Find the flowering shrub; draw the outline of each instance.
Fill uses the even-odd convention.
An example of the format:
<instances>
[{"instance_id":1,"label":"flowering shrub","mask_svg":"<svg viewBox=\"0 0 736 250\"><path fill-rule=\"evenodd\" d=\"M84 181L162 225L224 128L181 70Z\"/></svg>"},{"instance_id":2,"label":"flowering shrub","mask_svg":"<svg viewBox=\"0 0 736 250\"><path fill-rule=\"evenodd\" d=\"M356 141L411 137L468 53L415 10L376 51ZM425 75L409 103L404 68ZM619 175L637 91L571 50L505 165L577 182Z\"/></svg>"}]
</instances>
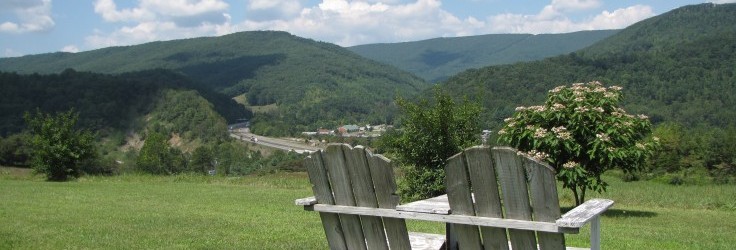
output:
<instances>
[{"instance_id":1,"label":"flowering shrub","mask_svg":"<svg viewBox=\"0 0 736 250\"><path fill-rule=\"evenodd\" d=\"M607 185L600 177L604 171L617 167L626 172L637 170L656 145L657 138L648 139L651 129L651 124L645 115L631 115L617 105L621 99L621 86L604 87L600 82L575 83L571 87L559 86L551 90L544 105L527 107L517 107L513 116L504 120L505 124L499 132L499 142L516 147L522 153L541 161L547 162L557 170L557 178L563 183L563 187L572 190L577 205L584 201L586 190L590 189L599 192L604 192Z\"/></svg>"}]
</instances>

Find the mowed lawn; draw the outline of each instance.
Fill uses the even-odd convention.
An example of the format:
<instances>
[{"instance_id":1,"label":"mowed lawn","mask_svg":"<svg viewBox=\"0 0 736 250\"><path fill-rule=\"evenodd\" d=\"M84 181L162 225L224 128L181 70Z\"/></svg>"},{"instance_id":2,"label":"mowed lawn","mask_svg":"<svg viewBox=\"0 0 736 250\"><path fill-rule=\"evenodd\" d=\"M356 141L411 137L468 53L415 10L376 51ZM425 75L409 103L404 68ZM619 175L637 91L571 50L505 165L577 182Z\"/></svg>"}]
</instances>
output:
<instances>
[{"instance_id":1,"label":"mowed lawn","mask_svg":"<svg viewBox=\"0 0 736 250\"><path fill-rule=\"evenodd\" d=\"M59 183L45 182L37 178L23 178L5 169L0 169L0 249L327 249L318 215L294 205L292 200L312 195L305 173L285 173L262 176L234 177L214 177L185 175L164 177L129 175L110 177L85 177L73 182ZM650 182L620 182L617 177L606 176L611 185L608 192L597 196L614 199L617 205L603 216L603 249L730 249L736 246L736 185L674 186ZM444 232L441 224L410 222L410 229L438 233ZM584 247L588 245L587 226L580 235L568 236L569 245ZM563 206L569 206L571 196L562 191Z\"/></svg>"}]
</instances>

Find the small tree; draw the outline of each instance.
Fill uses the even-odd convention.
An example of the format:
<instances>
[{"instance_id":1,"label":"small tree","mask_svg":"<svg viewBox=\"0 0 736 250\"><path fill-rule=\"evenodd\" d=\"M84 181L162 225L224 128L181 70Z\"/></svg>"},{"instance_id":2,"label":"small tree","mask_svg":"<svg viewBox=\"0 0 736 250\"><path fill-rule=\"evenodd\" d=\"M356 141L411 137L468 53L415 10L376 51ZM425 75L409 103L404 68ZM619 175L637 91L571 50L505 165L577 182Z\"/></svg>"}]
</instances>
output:
<instances>
[{"instance_id":1,"label":"small tree","mask_svg":"<svg viewBox=\"0 0 736 250\"><path fill-rule=\"evenodd\" d=\"M599 192L605 191L607 184L599 177L607 170L617 167L627 173L639 169L647 156L651 154L656 140L646 140L651 131L651 125L646 115L632 116L618 106L622 98L621 87L615 86L607 88L598 82L581 83L573 84L572 87L559 86L551 90L544 105L527 107L517 107L513 117L505 119L505 125L499 132L499 142L509 144L536 159L546 161L557 170L557 178L563 183L563 187L572 190L577 206L584 201L586 190L590 189Z\"/></svg>"},{"instance_id":2,"label":"small tree","mask_svg":"<svg viewBox=\"0 0 736 250\"><path fill-rule=\"evenodd\" d=\"M434 95L435 101L432 105L426 100L422 100L417 104L401 99L397 101L403 112L402 131L390 142L391 146L398 155L405 168L403 177L400 183L400 192L405 200L414 200L432 197L444 193L444 168L446 160L466 147L478 141L480 132L478 118L481 109L478 104L466 101L458 106L449 95L444 94L437 88Z\"/></svg>"},{"instance_id":3,"label":"small tree","mask_svg":"<svg viewBox=\"0 0 736 250\"><path fill-rule=\"evenodd\" d=\"M141 149L138 157L136 161L136 164L139 170L153 174L175 174L180 172L186 167L186 161L183 159L181 151L175 148L169 146L166 135L156 132L149 132Z\"/></svg>"},{"instance_id":4,"label":"small tree","mask_svg":"<svg viewBox=\"0 0 736 250\"><path fill-rule=\"evenodd\" d=\"M213 150L208 146L200 146L192 153L190 165L190 170L197 173L208 173L208 171L214 169L215 162L215 158L213 154Z\"/></svg>"},{"instance_id":5,"label":"small tree","mask_svg":"<svg viewBox=\"0 0 736 250\"><path fill-rule=\"evenodd\" d=\"M72 110L55 115L45 114L37 110L35 114L26 113L24 117L32 134L31 146L32 150L31 157L31 165L37 172L45 174L48 180L53 181L65 181L72 177L78 177L81 173L81 165L90 163L97 157L97 153L93 144L95 137L91 132L74 128L78 119L78 114Z\"/></svg>"}]
</instances>

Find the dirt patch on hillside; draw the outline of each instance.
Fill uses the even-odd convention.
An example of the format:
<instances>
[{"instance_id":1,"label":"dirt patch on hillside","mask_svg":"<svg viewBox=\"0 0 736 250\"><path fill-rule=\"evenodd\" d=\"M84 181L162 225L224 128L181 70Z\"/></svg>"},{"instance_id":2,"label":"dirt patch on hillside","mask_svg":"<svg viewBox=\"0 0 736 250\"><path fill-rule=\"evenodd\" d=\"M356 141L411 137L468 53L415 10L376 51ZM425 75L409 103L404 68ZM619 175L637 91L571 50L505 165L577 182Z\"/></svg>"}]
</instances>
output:
<instances>
[{"instance_id":1,"label":"dirt patch on hillside","mask_svg":"<svg viewBox=\"0 0 736 250\"><path fill-rule=\"evenodd\" d=\"M138 151L143 147L144 142L139 134L131 131L126 136L125 140L125 144L121 147L121 151L125 152L132 150L130 149Z\"/></svg>"}]
</instances>

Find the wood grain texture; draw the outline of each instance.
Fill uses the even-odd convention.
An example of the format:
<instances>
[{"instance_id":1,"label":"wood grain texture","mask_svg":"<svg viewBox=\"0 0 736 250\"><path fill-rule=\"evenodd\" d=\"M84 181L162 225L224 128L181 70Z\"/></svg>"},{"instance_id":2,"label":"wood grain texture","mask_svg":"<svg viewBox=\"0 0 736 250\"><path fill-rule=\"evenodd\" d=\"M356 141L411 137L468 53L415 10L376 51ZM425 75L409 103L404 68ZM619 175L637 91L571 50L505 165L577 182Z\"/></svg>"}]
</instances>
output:
<instances>
[{"instance_id":1,"label":"wood grain texture","mask_svg":"<svg viewBox=\"0 0 736 250\"><path fill-rule=\"evenodd\" d=\"M504 210L505 212L505 218L532 221L531 208L529 202L529 198L525 171L517 154L516 150L509 148L494 148L493 152L493 156L500 184ZM531 249L536 247L536 241L535 232L510 229L508 231L511 244L513 249Z\"/></svg>"},{"instance_id":2,"label":"wood grain texture","mask_svg":"<svg viewBox=\"0 0 736 250\"><path fill-rule=\"evenodd\" d=\"M343 214L366 215L395 218L440 222L446 223L470 225L494 227L524 230L552 232L565 232L566 228L559 227L554 223L510 219L494 218L463 215L457 215L451 214L449 215L402 211L392 209L370 208L334 205L314 204L312 210L320 212L326 212Z\"/></svg>"},{"instance_id":3,"label":"wood grain texture","mask_svg":"<svg viewBox=\"0 0 736 250\"><path fill-rule=\"evenodd\" d=\"M448 199L446 194L441 196L433 197L428 199L416 201L400 205L395 208L400 211L419 212L437 214L450 214L451 210L450 208Z\"/></svg>"},{"instance_id":4,"label":"wood grain texture","mask_svg":"<svg viewBox=\"0 0 736 250\"><path fill-rule=\"evenodd\" d=\"M333 193L336 205L355 206L354 194L352 189L350 176L345 166L345 158L341 144L330 144L322 154L323 162L327 169ZM339 215L345 241L348 249L367 249L361 223L360 217L356 215L344 214Z\"/></svg>"},{"instance_id":5,"label":"wood grain texture","mask_svg":"<svg viewBox=\"0 0 736 250\"><path fill-rule=\"evenodd\" d=\"M604 212L614 204L614 201L606 199L592 199L585 202L579 206L569 211L556 221L556 224L561 227L576 228L580 228L596 216L598 216Z\"/></svg>"},{"instance_id":6,"label":"wood grain texture","mask_svg":"<svg viewBox=\"0 0 736 250\"><path fill-rule=\"evenodd\" d=\"M343 167L347 169L351 181L350 181L357 206L363 207L378 208L378 203L376 197L375 191L364 148L360 146L353 148L346 144L341 145L343 153L345 156L345 164ZM368 249L387 249L388 245L386 239L383 222L380 217L368 216L361 216L360 219L363 233Z\"/></svg>"},{"instance_id":7,"label":"wood grain texture","mask_svg":"<svg viewBox=\"0 0 736 250\"><path fill-rule=\"evenodd\" d=\"M460 153L448 159L446 169L446 185L447 195L451 210L453 215L464 215L475 216L475 211L470 186L468 174L465 163L464 155ZM465 249L481 249L482 245L478 227L476 226L458 224L452 226L457 238L459 247Z\"/></svg>"},{"instance_id":8,"label":"wood grain texture","mask_svg":"<svg viewBox=\"0 0 736 250\"><path fill-rule=\"evenodd\" d=\"M374 155L366 150L367 161L372 178L379 209L380 208L394 209L399 204L400 198L396 193L397 187L392 166L390 160L380 155ZM389 245L391 249L411 249L411 244L406 224L404 219L394 218L383 218L383 221Z\"/></svg>"},{"instance_id":9,"label":"wood grain texture","mask_svg":"<svg viewBox=\"0 0 736 250\"><path fill-rule=\"evenodd\" d=\"M318 152L308 156L305 162L312 187L313 192L315 195L315 202L320 202L323 204L335 204L330 185L327 171L322 160L321 154ZM330 249L346 249L347 247L344 237L338 214L320 213L321 220Z\"/></svg>"},{"instance_id":10,"label":"wood grain texture","mask_svg":"<svg viewBox=\"0 0 736 250\"><path fill-rule=\"evenodd\" d=\"M534 160L528 157L522 156L522 163L527 175L529 182L530 195L534 221L555 222L560 216L560 212L558 196L556 186L555 170L548 165ZM565 249L565 244L564 234L559 233L552 233L538 232L537 234L539 249Z\"/></svg>"},{"instance_id":11,"label":"wood grain texture","mask_svg":"<svg viewBox=\"0 0 736 250\"><path fill-rule=\"evenodd\" d=\"M465 150L466 161L474 195L476 214L478 216L497 218L503 218L503 214L496 175L490 147L474 147ZM485 249L508 249L508 240L505 228L481 227L481 233Z\"/></svg>"}]
</instances>

